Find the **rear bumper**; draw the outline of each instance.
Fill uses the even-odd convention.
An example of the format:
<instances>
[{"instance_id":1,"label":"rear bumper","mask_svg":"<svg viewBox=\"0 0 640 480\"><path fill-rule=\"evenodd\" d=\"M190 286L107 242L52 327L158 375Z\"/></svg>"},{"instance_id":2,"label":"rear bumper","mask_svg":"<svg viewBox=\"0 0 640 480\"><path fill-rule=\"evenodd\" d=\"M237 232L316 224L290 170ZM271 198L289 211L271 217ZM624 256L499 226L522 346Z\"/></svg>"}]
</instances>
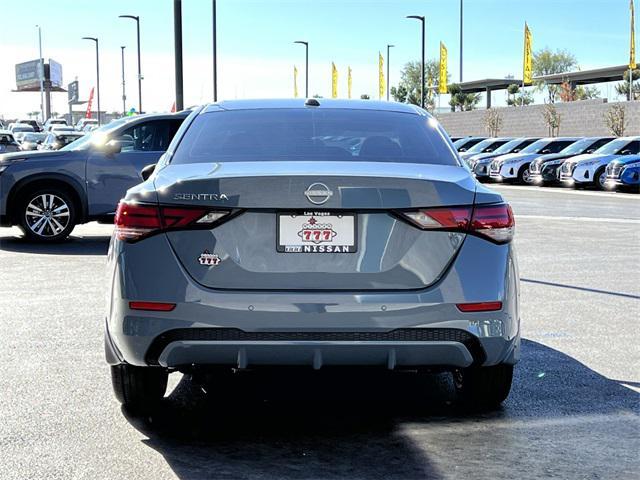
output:
<instances>
[{"instance_id":1,"label":"rear bumper","mask_svg":"<svg viewBox=\"0 0 640 480\"><path fill-rule=\"evenodd\" d=\"M310 367L366 365L386 368L432 366L462 367L517 362L519 355L518 270L512 245L497 245L468 235L454 262L436 285L420 291L354 292L288 292L222 291L205 288L194 282L175 259L164 234L136 244L112 243L109 261L112 288L107 318L107 361L112 364L157 365L175 368L192 365L228 365L242 368L260 365L305 365ZM168 313L129 310L128 300L160 301L176 303L176 308ZM456 303L489 301L502 300L503 310L477 313L464 313L457 310Z\"/></svg>"}]
</instances>

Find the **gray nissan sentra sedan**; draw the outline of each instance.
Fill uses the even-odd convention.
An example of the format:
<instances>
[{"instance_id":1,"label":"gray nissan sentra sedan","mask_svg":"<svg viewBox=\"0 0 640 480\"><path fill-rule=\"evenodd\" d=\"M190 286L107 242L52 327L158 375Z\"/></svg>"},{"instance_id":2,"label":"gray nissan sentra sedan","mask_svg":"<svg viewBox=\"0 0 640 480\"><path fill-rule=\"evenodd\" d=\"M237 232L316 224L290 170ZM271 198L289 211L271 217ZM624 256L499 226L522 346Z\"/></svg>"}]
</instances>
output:
<instances>
[{"instance_id":1,"label":"gray nissan sentra sedan","mask_svg":"<svg viewBox=\"0 0 640 480\"><path fill-rule=\"evenodd\" d=\"M186 119L149 179L131 189L119 204L109 256L110 298L106 320L105 348L117 399L133 410L148 408L163 397L169 373L224 367L242 370L266 366L303 366L312 369L339 366L371 366L392 370L451 371L460 403L471 406L494 407L507 397L520 351L518 267L513 246L514 222L511 210L500 195L478 184L461 162L442 127L422 109L396 102L305 100L227 101L198 108Z\"/></svg>"}]
</instances>

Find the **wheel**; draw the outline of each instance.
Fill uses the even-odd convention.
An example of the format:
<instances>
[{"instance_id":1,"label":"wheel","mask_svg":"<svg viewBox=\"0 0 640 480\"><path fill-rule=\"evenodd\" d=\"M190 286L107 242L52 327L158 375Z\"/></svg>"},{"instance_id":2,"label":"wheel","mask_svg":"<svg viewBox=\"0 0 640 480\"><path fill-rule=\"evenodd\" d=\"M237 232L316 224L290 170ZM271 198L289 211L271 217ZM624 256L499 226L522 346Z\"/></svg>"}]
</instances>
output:
<instances>
[{"instance_id":1,"label":"wheel","mask_svg":"<svg viewBox=\"0 0 640 480\"><path fill-rule=\"evenodd\" d=\"M157 367L141 367L124 364L111 366L111 374L114 393L119 402L134 412L143 412L148 410L158 403L163 397L167 386L168 374L165 369Z\"/></svg>"},{"instance_id":2,"label":"wheel","mask_svg":"<svg viewBox=\"0 0 640 480\"><path fill-rule=\"evenodd\" d=\"M495 366L485 367L471 367L454 371L453 374L458 403L465 407L475 409L490 409L496 407L507 398L511 387L513 374L513 365L500 364Z\"/></svg>"},{"instance_id":3,"label":"wheel","mask_svg":"<svg viewBox=\"0 0 640 480\"><path fill-rule=\"evenodd\" d=\"M520 168L519 173L518 171L517 182L520 184L531 184L531 178L529 169L529 165L524 165L524 166Z\"/></svg>"},{"instance_id":4,"label":"wheel","mask_svg":"<svg viewBox=\"0 0 640 480\"><path fill-rule=\"evenodd\" d=\"M27 239L39 242L53 242L60 241L68 237L75 225L77 208L73 199L69 193L63 189L54 187L37 190L22 196L22 200L18 205L17 217L19 226L23 231Z\"/></svg>"},{"instance_id":5,"label":"wheel","mask_svg":"<svg viewBox=\"0 0 640 480\"><path fill-rule=\"evenodd\" d=\"M605 168L601 168L595 173L594 178L594 186L599 190L606 190L606 170Z\"/></svg>"}]
</instances>

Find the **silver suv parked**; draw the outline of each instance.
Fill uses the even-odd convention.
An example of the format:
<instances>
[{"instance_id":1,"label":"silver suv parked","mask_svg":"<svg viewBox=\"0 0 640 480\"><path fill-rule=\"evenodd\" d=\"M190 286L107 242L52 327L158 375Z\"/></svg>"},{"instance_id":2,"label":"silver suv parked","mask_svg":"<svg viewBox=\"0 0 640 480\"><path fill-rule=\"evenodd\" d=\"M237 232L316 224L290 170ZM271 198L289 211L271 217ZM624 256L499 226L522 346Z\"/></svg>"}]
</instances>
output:
<instances>
[{"instance_id":1,"label":"silver suv parked","mask_svg":"<svg viewBox=\"0 0 640 480\"><path fill-rule=\"evenodd\" d=\"M481 186L461 163L443 128L425 111L405 104L365 101L309 100L279 101L226 101L195 110L186 120L148 180L130 189L119 205L109 254L110 298L106 321L105 347L116 396L125 406L144 410L163 397L169 372L220 367L244 369L262 366L304 366L318 370L326 366L370 366L385 369L435 369L452 371L460 402L476 406L494 407L507 397L520 351L517 260L511 243L515 222L510 208L498 194Z\"/></svg>"}]
</instances>

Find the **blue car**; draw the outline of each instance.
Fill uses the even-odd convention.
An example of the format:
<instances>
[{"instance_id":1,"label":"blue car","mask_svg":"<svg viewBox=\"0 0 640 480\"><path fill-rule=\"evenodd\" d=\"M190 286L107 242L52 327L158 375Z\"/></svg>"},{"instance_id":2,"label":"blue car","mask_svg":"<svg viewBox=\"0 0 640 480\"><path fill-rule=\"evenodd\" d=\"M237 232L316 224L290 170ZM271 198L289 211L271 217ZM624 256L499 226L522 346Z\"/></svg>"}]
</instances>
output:
<instances>
[{"instance_id":1,"label":"blue car","mask_svg":"<svg viewBox=\"0 0 640 480\"><path fill-rule=\"evenodd\" d=\"M143 169L155 164L166 150L174 135L190 112L180 112L175 114L157 114L123 118L110 123L57 151L18 152L0 155L0 226L19 226L28 240L44 242L60 241L68 236L76 224L94 221L112 222L119 201L128 189L142 181Z\"/></svg>"},{"instance_id":2,"label":"blue car","mask_svg":"<svg viewBox=\"0 0 640 480\"><path fill-rule=\"evenodd\" d=\"M608 188L633 187L637 190L640 189L640 155L631 155L613 161L609 163L606 169L606 184Z\"/></svg>"}]
</instances>

